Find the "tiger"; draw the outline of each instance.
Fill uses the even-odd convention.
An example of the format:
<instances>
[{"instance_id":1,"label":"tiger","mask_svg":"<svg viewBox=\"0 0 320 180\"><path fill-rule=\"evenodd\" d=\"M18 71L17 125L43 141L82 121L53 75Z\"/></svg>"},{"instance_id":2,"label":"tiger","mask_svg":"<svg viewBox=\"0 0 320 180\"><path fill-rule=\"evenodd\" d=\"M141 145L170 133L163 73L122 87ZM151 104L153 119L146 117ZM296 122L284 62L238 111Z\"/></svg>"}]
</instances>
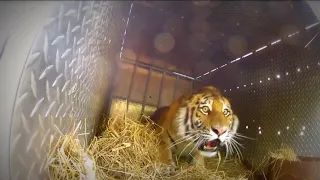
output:
<instances>
[{"instance_id":1,"label":"tiger","mask_svg":"<svg viewBox=\"0 0 320 180\"><path fill-rule=\"evenodd\" d=\"M160 156L160 163L164 165L165 173L173 173L177 168L173 158L173 154L192 157L191 165L205 165L205 158L216 157L218 152L222 147L226 147L227 153L232 150L233 144L231 146L234 136L236 136L239 125L239 120L236 114L234 114L229 101L226 97L223 96L219 89L213 86L205 86L193 93L187 92L177 99L173 101L171 105L158 108L151 116L150 119L158 126L157 130L160 135L160 144L159 148Z\"/></svg>"}]
</instances>

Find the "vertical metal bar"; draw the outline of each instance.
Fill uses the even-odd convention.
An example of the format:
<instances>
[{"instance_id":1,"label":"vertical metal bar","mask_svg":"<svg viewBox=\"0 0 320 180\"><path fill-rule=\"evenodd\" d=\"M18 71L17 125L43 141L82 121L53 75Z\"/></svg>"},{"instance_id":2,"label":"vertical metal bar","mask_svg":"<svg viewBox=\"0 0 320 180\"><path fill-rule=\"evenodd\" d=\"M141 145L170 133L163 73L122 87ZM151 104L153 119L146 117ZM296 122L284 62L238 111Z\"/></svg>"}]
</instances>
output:
<instances>
[{"instance_id":1,"label":"vertical metal bar","mask_svg":"<svg viewBox=\"0 0 320 180\"><path fill-rule=\"evenodd\" d=\"M164 73L163 71L161 80L160 85L160 86L159 90L160 88L159 93L157 107L157 109L160 105L161 101L162 89L163 83L166 73L165 71Z\"/></svg>"},{"instance_id":2,"label":"vertical metal bar","mask_svg":"<svg viewBox=\"0 0 320 180\"><path fill-rule=\"evenodd\" d=\"M144 113L145 103L148 90L150 78L152 72L152 68L150 68L148 72L147 80L146 85L144 92L143 102L142 103L141 115Z\"/></svg>"},{"instance_id":3,"label":"vertical metal bar","mask_svg":"<svg viewBox=\"0 0 320 180\"><path fill-rule=\"evenodd\" d=\"M174 86L173 99L172 101L176 100L175 99L176 89L178 84L179 76L176 76L175 85Z\"/></svg>"},{"instance_id":4,"label":"vertical metal bar","mask_svg":"<svg viewBox=\"0 0 320 180\"><path fill-rule=\"evenodd\" d=\"M137 66L135 64L134 67L130 83L129 90L127 98L126 109L126 114L128 111L128 109L130 97L133 85L133 81L136 73Z\"/></svg>"},{"instance_id":5,"label":"vertical metal bar","mask_svg":"<svg viewBox=\"0 0 320 180\"><path fill-rule=\"evenodd\" d=\"M113 75L113 76L110 81L110 87L108 87L109 91L106 96L108 99L108 103L106 103L106 107L105 108L107 112L107 114L109 114L110 116L112 103L114 96L114 91L116 87L116 78L117 78L116 76L121 72L119 67L118 67L115 62L114 66L113 64L114 71L110 73L114 74ZM122 63L121 61L120 63Z\"/></svg>"}]
</instances>

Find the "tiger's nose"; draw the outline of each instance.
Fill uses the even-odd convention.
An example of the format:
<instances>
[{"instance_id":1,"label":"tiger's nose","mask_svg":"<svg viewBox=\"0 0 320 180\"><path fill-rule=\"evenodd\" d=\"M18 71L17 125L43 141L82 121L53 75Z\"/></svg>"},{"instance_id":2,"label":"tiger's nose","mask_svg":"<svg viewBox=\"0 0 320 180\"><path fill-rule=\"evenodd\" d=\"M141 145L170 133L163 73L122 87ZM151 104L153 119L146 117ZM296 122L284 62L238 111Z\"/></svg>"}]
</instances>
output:
<instances>
[{"instance_id":1,"label":"tiger's nose","mask_svg":"<svg viewBox=\"0 0 320 180\"><path fill-rule=\"evenodd\" d=\"M218 135L219 136L226 132L226 129L224 128L212 128L212 131Z\"/></svg>"}]
</instances>

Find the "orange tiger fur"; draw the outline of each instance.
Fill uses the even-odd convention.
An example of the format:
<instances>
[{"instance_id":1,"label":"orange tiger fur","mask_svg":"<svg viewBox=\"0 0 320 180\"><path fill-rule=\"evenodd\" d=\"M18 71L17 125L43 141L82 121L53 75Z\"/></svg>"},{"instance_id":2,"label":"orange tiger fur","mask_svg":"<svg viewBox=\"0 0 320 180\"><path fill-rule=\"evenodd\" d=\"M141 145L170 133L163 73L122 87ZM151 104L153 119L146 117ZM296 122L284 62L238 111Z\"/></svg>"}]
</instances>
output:
<instances>
[{"instance_id":1,"label":"orange tiger fur","mask_svg":"<svg viewBox=\"0 0 320 180\"><path fill-rule=\"evenodd\" d=\"M156 129L161 132L160 143L160 151L161 155L160 160L163 164L170 166L170 171L175 168L172 153L185 156L191 155L194 159L191 163L198 165L204 165L204 157L211 157L216 155L217 153L216 149L210 149L212 148L216 148L227 144L227 148L232 146L228 146L228 138L235 134L239 125L239 121L236 115L233 114L229 101L222 95L218 89L212 86L205 86L195 93L186 93L175 101L169 106L158 108L150 118L160 127ZM221 142L217 146L208 144L209 143L216 143ZM185 141L180 143L183 139Z\"/></svg>"}]
</instances>

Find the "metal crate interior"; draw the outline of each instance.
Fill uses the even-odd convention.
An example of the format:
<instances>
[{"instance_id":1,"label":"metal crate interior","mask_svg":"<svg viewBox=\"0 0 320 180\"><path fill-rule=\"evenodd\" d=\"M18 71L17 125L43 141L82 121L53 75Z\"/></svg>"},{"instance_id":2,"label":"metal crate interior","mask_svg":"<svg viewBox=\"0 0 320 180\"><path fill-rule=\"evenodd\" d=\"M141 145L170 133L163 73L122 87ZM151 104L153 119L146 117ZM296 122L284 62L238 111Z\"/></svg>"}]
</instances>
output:
<instances>
[{"instance_id":1,"label":"metal crate interior","mask_svg":"<svg viewBox=\"0 0 320 180\"><path fill-rule=\"evenodd\" d=\"M249 137L256 139L243 142L245 148L241 150L246 160L258 166L268 151L275 150L283 144L290 145L296 152L298 156L311 157L320 157L320 151L319 130L320 126L319 111L319 91L320 45L318 21L308 4L302 1L288 2L245 2L241 1L219 2L200 1L196 2L178 2L151 2L147 3L139 2L134 3L129 16L122 53L111 99L111 114L118 108L120 103L127 103L126 109L129 113L140 115L136 111L149 114L159 107L168 105L188 90L194 90L204 85L213 85L219 88L231 101L234 111L240 116L240 132Z\"/></svg>"},{"instance_id":2,"label":"metal crate interior","mask_svg":"<svg viewBox=\"0 0 320 180\"><path fill-rule=\"evenodd\" d=\"M205 85L212 85L218 88L230 99L233 109L240 119L239 132L256 140L243 140L242 155L254 165L258 164L269 150L274 150L284 144L290 145L300 157L320 157L320 90L320 50L319 23L317 17L318 7L313 8L305 1L165 1L82 1L18 2L10 3L5 1L0 3L0 18L2 24L0 42L0 82L3 86L0 95L3 106L0 110L1 127L0 163L0 173L3 179L45 179L46 147L55 137L59 137L56 127L66 134L74 124L68 116L73 115L75 122L83 122L78 134L89 132L91 137L95 135L102 112L111 115L121 112L136 117L142 114L149 115L159 107L166 106L187 91L194 91Z\"/></svg>"}]
</instances>

